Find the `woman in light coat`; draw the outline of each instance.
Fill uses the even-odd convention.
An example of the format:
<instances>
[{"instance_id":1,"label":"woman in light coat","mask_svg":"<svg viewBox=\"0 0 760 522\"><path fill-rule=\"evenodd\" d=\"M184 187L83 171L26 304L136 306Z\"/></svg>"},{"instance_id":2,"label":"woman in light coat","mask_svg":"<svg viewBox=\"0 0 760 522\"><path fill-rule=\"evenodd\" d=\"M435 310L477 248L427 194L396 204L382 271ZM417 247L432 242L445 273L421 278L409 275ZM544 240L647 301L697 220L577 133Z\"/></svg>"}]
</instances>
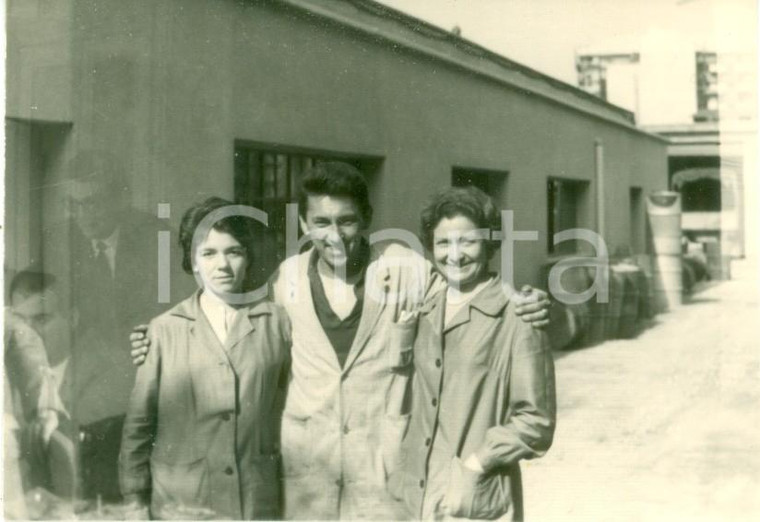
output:
<instances>
[{"instance_id":1,"label":"woman in light coat","mask_svg":"<svg viewBox=\"0 0 760 522\"><path fill-rule=\"evenodd\" d=\"M403 321L395 325L398 339L413 339L414 376L411 423L401 449L400 470L391 476L390 491L404 503L412 519L523 519L519 461L542 456L551 445L555 423L555 399L553 361L544 333L519 319L508 289L499 277L488 272L488 263L496 247L485 233L499 228L500 216L488 197L477 188L465 189L448 189L434 197L422 214L422 235L437 270L446 279L447 287L424 303L416 320Z\"/></svg>"},{"instance_id":2,"label":"woman in light coat","mask_svg":"<svg viewBox=\"0 0 760 522\"><path fill-rule=\"evenodd\" d=\"M149 510L151 518L188 518L274 519L280 516L279 430L281 377L288 372L290 325L283 309L267 301L236 306L245 288L253 260L251 228L248 218L217 213L231 203L214 197L187 210L180 229L180 242L184 250L183 269L196 274L200 289L190 297L152 321L149 332L152 347L144 364L139 368L125 423L120 458L122 492L126 500ZM210 215L213 225L209 228L203 226Z\"/></svg>"}]
</instances>

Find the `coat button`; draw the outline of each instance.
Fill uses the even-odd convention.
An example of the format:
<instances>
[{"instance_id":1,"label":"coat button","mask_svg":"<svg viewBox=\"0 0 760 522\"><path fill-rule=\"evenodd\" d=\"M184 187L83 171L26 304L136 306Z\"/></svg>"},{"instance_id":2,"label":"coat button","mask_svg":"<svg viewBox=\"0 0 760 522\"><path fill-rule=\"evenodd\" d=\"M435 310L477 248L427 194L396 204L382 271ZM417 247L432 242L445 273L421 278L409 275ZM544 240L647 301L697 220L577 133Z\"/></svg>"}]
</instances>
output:
<instances>
[{"instance_id":1,"label":"coat button","mask_svg":"<svg viewBox=\"0 0 760 522\"><path fill-rule=\"evenodd\" d=\"M425 482L425 481L421 479L419 482L419 486L420 488L424 488Z\"/></svg>"},{"instance_id":2,"label":"coat button","mask_svg":"<svg viewBox=\"0 0 760 522\"><path fill-rule=\"evenodd\" d=\"M234 473L234 472L233 468L228 466L224 471L225 474L229 475L233 475Z\"/></svg>"},{"instance_id":3,"label":"coat button","mask_svg":"<svg viewBox=\"0 0 760 522\"><path fill-rule=\"evenodd\" d=\"M346 423L343 428L343 433L347 435L348 433L349 435L350 429L349 427Z\"/></svg>"},{"instance_id":4,"label":"coat button","mask_svg":"<svg viewBox=\"0 0 760 522\"><path fill-rule=\"evenodd\" d=\"M432 441L432 439L428 437L428 438L425 439L425 446L430 446L430 445Z\"/></svg>"},{"instance_id":5,"label":"coat button","mask_svg":"<svg viewBox=\"0 0 760 522\"><path fill-rule=\"evenodd\" d=\"M431 402L432 406L435 407L437 406L438 402L436 398L433 398Z\"/></svg>"},{"instance_id":6,"label":"coat button","mask_svg":"<svg viewBox=\"0 0 760 522\"><path fill-rule=\"evenodd\" d=\"M343 482L342 478L339 478L335 480L335 484L337 487L341 487L343 486Z\"/></svg>"},{"instance_id":7,"label":"coat button","mask_svg":"<svg viewBox=\"0 0 760 522\"><path fill-rule=\"evenodd\" d=\"M228 412L224 412L221 416L222 420L227 421L229 421L231 417L230 413Z\"/></svg>"},{"instance_id":8,"label":"coat button","mask_svg":"<svg viewBox=\"0 0 760 522\"><path fill-rule=\"evenodd\" d=\"M442 362L440 358L439 358L435 360L435 364L437 368L441 368L442 366Z\"/></svg>"}]
</instances>

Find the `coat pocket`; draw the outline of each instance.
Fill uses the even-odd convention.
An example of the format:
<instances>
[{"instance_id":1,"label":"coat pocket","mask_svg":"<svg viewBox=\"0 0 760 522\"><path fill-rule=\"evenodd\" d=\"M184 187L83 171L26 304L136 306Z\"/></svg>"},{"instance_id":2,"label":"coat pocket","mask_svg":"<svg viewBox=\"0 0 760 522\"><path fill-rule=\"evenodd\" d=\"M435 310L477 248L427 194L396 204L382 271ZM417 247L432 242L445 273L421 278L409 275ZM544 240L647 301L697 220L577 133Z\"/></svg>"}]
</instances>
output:
<instances>
[{"instance_id":1,"label":"coat pocket","mask_svg":"<svg viewBox=\"0 0 760 522\"><path fill-rule=\"evenodd\" d=\"M505 477L497 473L481 473L465 468L459 458L455 458L452 462L448 485L444 500L449 516L476 519L495 519L501 517L509 510L510 502L506 495L503 483Z\"/></svg>"},{"instance_id":2,"label":"coat pocket","mask_svg":"<svg viewBox=\"0 0 760 522\"><path fill-rule=\"evenodd\" d=\"M251 462L253 475L254 499L253 513L254 519L263 520L276 520L280 519L281 492L281 479L280 475L281 459L279 454L270 454L253 457Z\"/></svg>"},{"instance_id":3,"label":"coat pocket","mask_svg":"<svg viewBox=\"0 0 760 522\"><path fill-rule=\"evenodd\" d=\"M413 362L413 350L417 329L417 319L406 322L396 322L391 325L388 354L389 358L389 366L392 370L396 370L404 368Z\"/></svg>"},{"instance_id":4,"label":"coat pocket","mask_svg":"<svg viewBox=\"0 0 760 522\"><path fill-rule=\"evenodd\" d=\"M152 483L151 511L153 518L176 518L170 514L180 512L187 509L206 508L209 504L209 491L207 463L205 457L189 463L167 463L153 457L150 462Z\"/></svg>"},{"instance_id":5,"label":"coat pocket","mask_svg":"<svg viewBox=\"0 0 760 522\"><path fill-rule=\"evenodd\" d=\"M285 412L282 419L281 435L282 471L283 477L299 477L305 475L309 472L313 458L313 442L311 438L309 419L308 417L302 418L297 417Z\"/></svg>"}]
</instances>

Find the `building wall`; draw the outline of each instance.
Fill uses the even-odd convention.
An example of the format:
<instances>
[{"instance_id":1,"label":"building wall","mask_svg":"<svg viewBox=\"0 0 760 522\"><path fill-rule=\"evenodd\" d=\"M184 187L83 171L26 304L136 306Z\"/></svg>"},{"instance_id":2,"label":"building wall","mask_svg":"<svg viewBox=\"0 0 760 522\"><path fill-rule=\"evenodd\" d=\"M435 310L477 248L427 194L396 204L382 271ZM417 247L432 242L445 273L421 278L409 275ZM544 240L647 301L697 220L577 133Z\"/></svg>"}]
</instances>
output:
<instances>
[{"instance_id":1,"label":"building wall","mask_svg":"<svg viewBox=\"0 0 760 522\"><path fill-rule=\"evenodd\" d=\"M547 177L587 180L593 183L595 168L594 142L601 139L604 149L606 238L610 248L630 242L629 186L641 187L644 194L667 187L665 144L653 137L472 74L417 53L389 47L387 43L295 9L259 2L218 2L82 0L74 3L72 31L72 148L106 148L132 171L132 198L136 206L155 213L156 203L171 202L174 226L188 204L208 194L233 197L233 153L235 140L382 157L384 161L370 183L376 212L374 228L401 227L415 231L422 202L429 193L450 184L453 166L508 172L501 207L514 210L516 229L539 231L540 240L516 245L516 281L536 283L547 254ZM585 222L594 226L592 208Z\"/></svg>"},{"instance_id":2,"label":"building wall","mask_svg":"<svg viewBox=\"0 0 760 522\"><path fill-rule=\"evenodd\" d=\"M71 121L71 89L72 85L71 38L72 10L73 0L8 0L6 11L7 20L6 61L8 87L6 93L6 117L41 120L52 122Z\"/></svg>"}]
</instances>

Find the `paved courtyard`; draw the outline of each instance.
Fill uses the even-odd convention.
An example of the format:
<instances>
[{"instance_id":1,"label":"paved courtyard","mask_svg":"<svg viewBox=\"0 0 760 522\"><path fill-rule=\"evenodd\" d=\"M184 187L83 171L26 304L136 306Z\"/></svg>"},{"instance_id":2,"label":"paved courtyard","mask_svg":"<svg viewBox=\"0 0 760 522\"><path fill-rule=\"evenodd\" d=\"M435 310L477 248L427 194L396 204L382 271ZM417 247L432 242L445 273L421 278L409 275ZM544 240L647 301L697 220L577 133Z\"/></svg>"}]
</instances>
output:
<instances>
[{"instance_id":1,"label":"paved courtyard","mask_svg":"<svg viewBox=\"0 0 760 522\"><path fill-rule=\"evenodd\" d=\"M651 327L632 340L609 341L595 347L557 354L558 424L554 446L543 459L523 464L527 520L540 521L760 520L760 321L757 265L743 261L733 263L733 280L707 284L682 307L671 313L659 315Z\"/></svg>"}]
</instances>

